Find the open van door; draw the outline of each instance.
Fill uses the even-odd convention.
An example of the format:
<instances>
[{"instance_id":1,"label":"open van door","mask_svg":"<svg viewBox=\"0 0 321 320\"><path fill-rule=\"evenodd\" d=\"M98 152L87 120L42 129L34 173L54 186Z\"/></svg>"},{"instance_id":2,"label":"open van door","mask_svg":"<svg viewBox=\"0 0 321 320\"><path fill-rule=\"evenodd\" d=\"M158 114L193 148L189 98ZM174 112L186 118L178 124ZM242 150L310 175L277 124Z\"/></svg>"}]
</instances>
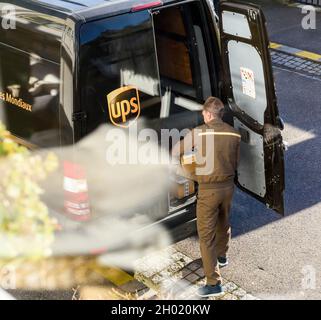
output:
<instances>
[{"instance_id":1,"label":"open van door","mask_svg":"<svg viewBox=\"0 0 321 320\"><path fill-rule=\"evenodd\" d=\"M284 147L281 134L283 127L282 121L279 117L275 93L271 61L268 48L269 44L263 13L258 6L229 2L222 2L219 10L222 58L223 59L225 96L233 115L234 127L241 133L241 153L236 182L239 187L280 214L284 214L283 192L284 188Z\"/></svg>"}]
</instances>

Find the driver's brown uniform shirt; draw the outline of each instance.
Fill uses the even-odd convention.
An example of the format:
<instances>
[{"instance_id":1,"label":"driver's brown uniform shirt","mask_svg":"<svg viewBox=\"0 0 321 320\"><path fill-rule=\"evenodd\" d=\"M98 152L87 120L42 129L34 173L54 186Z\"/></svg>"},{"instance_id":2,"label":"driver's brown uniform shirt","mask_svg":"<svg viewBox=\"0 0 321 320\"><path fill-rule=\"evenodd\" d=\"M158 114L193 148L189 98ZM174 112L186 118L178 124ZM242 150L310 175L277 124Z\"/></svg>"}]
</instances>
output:
<instances>
[{"instance_id":1,"label":"driver's brown uniform shirt","mask_svg":"<svg viewBox=\"0 0 321 320\"><path fill-rule=\"evenodd\" d=\"M219 187L225 185L233 185L234 178L240 155L240 135L238 131L226 123L219 119L216 119L207 124L204 124L190 131L181 142L176 144L173 148L172 153L173 157L178 157L193 150L196 155L196 159L201 159L196 166L199 168L205 167L208 162L213 162L213 166L207 166L213 170L211 170L205 174L199 175L196 174L190 175L184 171L184 176L196 181L205 188L207 184L209 188ZM213 139L207 143L206 139ZM205 163L201 161L205 159Z\"/></svg>"},{"instance_id":2,"label":"driver's brown uniform shirt","mask_svg":"<svg viewBox=\"0 0 321 320\"><path fill-rule=\"evenodd\" d=\"M204 269L208 284L215 285L221 282L220 272L217 263L217 257L225 257L229 247L230 235L229 213L231 206L234 188L234 179L240 155L240 144L241 136L234 128L220 120L216 119L207 124L197 127L187 134L184 139L173 147L172 154L175 158L193 150L196 154L196 159L206 159L205 165L209 161L213 161L213 167L209 166L210 170L205 174L192 174L182 171L182 175L198 182L199 186L198 192L197 211L197 226ZM212 139L211 143L207 143L205 139ZM196 166L203 167L204 163Z\"/></svg>"}]
</instances>

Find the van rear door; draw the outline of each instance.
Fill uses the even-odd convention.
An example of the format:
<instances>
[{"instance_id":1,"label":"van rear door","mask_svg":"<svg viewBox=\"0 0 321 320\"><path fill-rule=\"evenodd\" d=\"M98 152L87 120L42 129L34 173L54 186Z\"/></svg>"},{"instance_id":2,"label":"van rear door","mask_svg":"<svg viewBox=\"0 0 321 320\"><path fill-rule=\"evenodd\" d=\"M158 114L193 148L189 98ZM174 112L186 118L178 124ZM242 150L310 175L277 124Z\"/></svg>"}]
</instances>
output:
<instances>
[{"instance_id":1,"label":"van rear door","mask_svg":"<svg viewBox=\"0 0 321 320\"><path fill-rule=\"evenodd\" d=\"M225 96L233 115L234 127L240 131L242 137L241 144L241 155L237 178L237 185L242 189L280 214L284 214L283 192L284 188L284 150L281 133L282 126L278 111L273 78L271 61L268 47L269 43L263 14L259 7L252 5L229 2L223 2L219 8L222 57L223 61Z\"/></svg>"}]
</instances>

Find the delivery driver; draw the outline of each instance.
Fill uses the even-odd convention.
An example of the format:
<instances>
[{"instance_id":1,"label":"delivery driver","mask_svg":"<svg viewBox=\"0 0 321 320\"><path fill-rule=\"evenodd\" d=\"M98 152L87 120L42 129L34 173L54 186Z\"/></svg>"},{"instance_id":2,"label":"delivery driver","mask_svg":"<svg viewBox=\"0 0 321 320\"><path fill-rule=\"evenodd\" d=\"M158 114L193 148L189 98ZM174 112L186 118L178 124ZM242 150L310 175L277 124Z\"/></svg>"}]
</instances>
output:
<instances>
[{"instance_id":1,"label":"delivery driver","mask_svg":"<svg viewBox=\"0 0 321 320\"><path fill-rule=\"evenodd\" d=\"M240 139L240 134L232 127L222 121L224 110L224 105L220 99L213 97L209 97L206 101L203 107L203 112L204 124L192 130L178 143L173 147L172 154L177 157L194 151L196 159L203 159L206 163L205 164L206 170L197 170L198 167L204 167L204 161L202 165L196 160L196 167L195 173L189 175L186 171L181 174L196 181L199 183L197 207L197 228L199 237L201 254L204 268L204 272L207 279L207 284L198 290L198 295L202 297L206 297L218 295L222 293L221 278L219 268L227 265L227 252L229 247L230 235L229 213L230 211L234 188L234 179L239 157ZM184 165L181 169L184 171ZM206 165L209 163L213 165Z\"/></svg>"}]
</instances>

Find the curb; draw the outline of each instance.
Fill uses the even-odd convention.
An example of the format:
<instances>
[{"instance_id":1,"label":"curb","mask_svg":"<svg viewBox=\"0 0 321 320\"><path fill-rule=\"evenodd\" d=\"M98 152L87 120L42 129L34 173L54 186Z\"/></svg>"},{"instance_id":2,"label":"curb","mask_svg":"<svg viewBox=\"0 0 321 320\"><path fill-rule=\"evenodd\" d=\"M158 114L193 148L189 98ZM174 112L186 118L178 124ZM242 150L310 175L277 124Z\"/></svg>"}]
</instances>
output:
<instances>
[{"instance_id":1,"label":"curb","mask_svg":"<svg viewBox=\"0 0 321 320\"><path fill-rule=\"evenodd\" d=\"M310 60L316 62L321 62L321 54L319 54L303 50L291 47L277 43L273 42L270 42L270 49L276 50L284 53L289 54L302 58Z\"/></svg>"}]
</instances>

